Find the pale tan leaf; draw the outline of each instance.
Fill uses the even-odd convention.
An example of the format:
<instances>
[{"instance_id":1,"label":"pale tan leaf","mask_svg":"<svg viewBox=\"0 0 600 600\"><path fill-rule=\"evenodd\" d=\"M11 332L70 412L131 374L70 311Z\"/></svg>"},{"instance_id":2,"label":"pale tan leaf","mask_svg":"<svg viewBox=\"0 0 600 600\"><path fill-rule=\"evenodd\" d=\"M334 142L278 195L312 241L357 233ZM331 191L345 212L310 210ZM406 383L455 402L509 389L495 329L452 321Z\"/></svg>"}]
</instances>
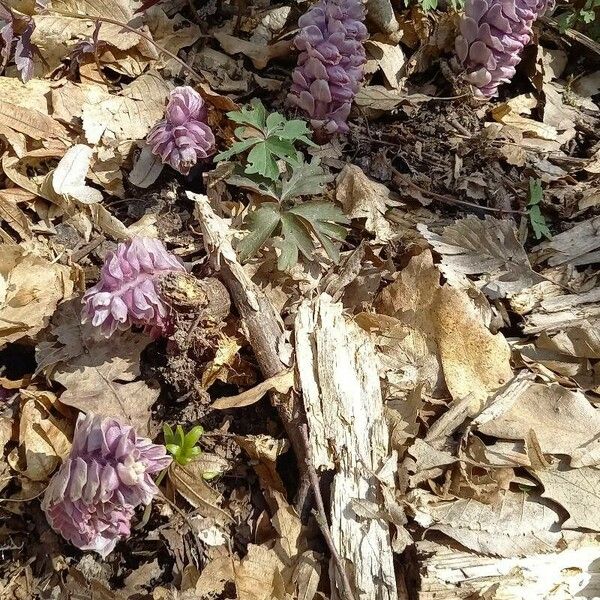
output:
<instances>
[{"instance_id":1,"label":"pale tan leaf","mask_svg":"<svg viewBox=\"0 0 600 600\"><path fill-rule=\"evenodd\" d=\"M169 467L169 478L175 490L195 508L197 508L202 516L213 518L218 523L223 524L232 522L233 520L229 513L220 508L222 500L221 495L212 488L204 479L204 467L203 463L196 460L191 462L186 465L181 465L175 462Z\"/></svg>"},{"instance_id":2,"label":"pale tan leaf","mask_svg":"<svg viewBox=\"0 0 600 600\"><path fill-rule=\"evenodd\" d=\"M285 600L284 590L280 588L278 584L281 579L281 571L285 567L275 552L271 549L261 546L250 544L248 548L248 553L236 567L235 572L235 581L238 600Z\"/></svg>"},{"instance_id":3,"label":"pale tan leaf","mask_svg":"<svg viewBox=\"0 0 600 600\"><path fill-rule=\"evenodd\" d=\"M32 235L29 219L19 206L18 203L23 202L30 202L34 200L36 196L29 192L20 188L10 188L5 190L0 190L0 221L4 221L13 230L24 240L30 239Z\"/></svg>"},{"instance_id":4,"label":"pale tan leaf","mask_svg":"<svg viewBox=\"0 0 600 600\"><path fill-rule=\"evenodd\" d=\"M506 492L501 501L494 505L487 504L471 499L460 499L448 502L440 502L432 495L418 490L409 495L409 501L417 522L424 527L441 531L477 552L502 556L512 556L554 551L561 538L559 526L561 518L558 512L542 499L522 492Z\"/></svg>"},{"instance_id":5,"label":"pale tan leaf","mask_svg":"<svg viewBox=\"0 0 600 600\"><path fill-rule=\"evenodd\" d=\"M54 171L49 175L49 182L53 191L68 200L74 199L85 204L93 204L102 201L103 197L101 191L86 185L85 181L90 165L93 152L93 149L83 144L76 144L70 148L65 154Z\"/></svg>"},{"instance_id":6,"label":"pale tan leaf","mask_svg":"<svg viewBox=\"0 0 600 600\"><path fill-rule=\"evenodd\" d=\"M392 89L400 89L403 84L403 74L406 61L406 57L400 44L395 44L385 43L374 40L370 40L366 42L366 47L369 57L374 59L377 63L383 74L387 82ZM369 11L369 17L373 16Z\"/></svg>"},{"instance_id":7,"label":"pale tan leaf","mask_svg":"<svg viewBox=\"0 0 600 600\"><path fill-rule=\"evenodd\" d=\"M480 410L490 394L512 379L513 374L510 364L510 347L501 332L493 335L483 322L479 313L466 292L452 288L447 285L439 289L433 314L437 341L445 380L454 400L464 399L470 396L470 403L473 413Z\"/></svg>"},{"instance_id":8,"label":"pale tan leaf","mask_svg":"<svg viewBox=\"0 0 600 600\"><path fill-rule=\"evenodd\" d=\"M64 126L49 116L34 109L29 109L3 101L0 105L0 125L8 127L18 132L22 133L35 140L46 140L49 138L56 138L64 140L69 138L68 132Z\"/></svg>"},{"instance_id":9,"label":"pale tan leaf","mask_svg":"<svg viewBox=\"0 0 600 600\"><path fill-rule=\"evenodd\" d=\"M168 17L163 9L159 6L154 6L144 12L145 22L150 31L153 40L163 48L177 55L182 48L190 46L197 42L201 34L200 28L194 23L183 17L180 13L176 13L172 18ZM175 76L181 68L181 66L163 53L160 53L159 58L153 67L161 69L172 65Z\"/></svg>"},{"instance_id":10,"label":"pale tan leaf","mask_svg":"<svg viewBox=\"0 0 600 600\"><path fill-rule=\"evenodd\" d=\"M26 477L34 481L46 481L62 460L68 455L71 446L72 424L66 419L58 419L48 410L56 401L56 396L50 392L31 392L23 390L21 394L23 404L21 408L19 432L19 448L10 455L11 466Z\"/></svg>"},{"instance_id":11,"label":"pale tan leaf","mask_svg":"<svg viewBox=\"0 0 600 600\"><path fill-rule=\"evenodd\" d=\"M108 417L114 417L125 423L133 426L140 435L146 436L150 433L151 407L158 398L161 389L150 387L145 381L137 381L129 383L120 383L109 379L97 367L83 367L74 372L57 375L55 379L67 388L60 397L62 403L76 408L85 413L89 412Z\"/></svg>"},{"instance_id":12,"label":"pale tan leaf","mask_svg":"<svg viewBox=\"0 0 600 600\"><path fill-rule=\"evenodd\" d=\"M229 54L241 53L250 58L256 68L260 70L265 68L271 60L289 55L291 48L291 42L286 40L280 41L270 45L258 44L238 38L223 32L215 32L213 35L219 42L225 51Z\"/></svg>"},{"instance_id":13,"label":"pale tan leaf","mask_svg":"<svg viewBox=\"0 0 600 600\"><path fill-rule=\"evenodd\" d=\"M578 266L590 264L600 261L600 237L598 233L600 229L600 217L595 217L577 224L570 229L535 247L542 253L544 257L548 257L548 264L552 266L567 264Z\"/></svg>"},{"instance_id":14,"label":"pale tan leaf","mask_svg":"<svg viewBox=\"0 0 600 600\"><path fill-rule=\"evenodd\" d=\"M445 228L441 235L433 233L424 225L419 225L417 228L438 253L442 255L442 262L440 269L453 284L463 275L484 275L477 283L489 297L494 298L510 296L543 281L544 278L533 271L525 250L518 240L516 228L511 221L492 218L488 216L484 220L469 216L454 223Z\"/></svg>"},{"instance_id":15,"label":"pale tan leaf","mask_svg":"<svg viewBox=\"0 0 600 600\"><path fill-rule=\"evenodd\" d=\"M253 467L262 483L265 488L281 492L285 492L285 487L277 471L277 458L289 449L289 442L284 439L276 439L266 435L256 435L254 436L236 436L235 440L240 447L245 451L254 462Z\"/></svg>"},{"instance_id":16,"label":"pale tan leaf","mask_svg":"<svg viewBox=\"0 0 600 600\"><path fill-rule=\"evenodd\" d=\"M355 98L356 105L366 109L370 109L387 112L391 111L402 105L407 105L411 107L418 108L424 103L429 101L432 98L423 94L409 94L402 90L388 90L385 86L363 86L358 92Z\"/></svg>"},{"instance_id":17,"label":"pale tan leaf","mask_svg":"<svg viewBox=\"0 0 600 600\"><path fill-rule=\"evenodd\" d=\"M155 71L151 71L139 77L129 85L125 87L120 95L112 95L101 88L89 86L86 90L86 97L82 114L84 131L88 142L92 144L98 143L101 139L122 141L127 140L142 140L154 124L163 118L166 100L170 90L168 83Z\"/></svg>"},{"instance_id":18,"label":"pale tan leaf","mask_svg":"<svg viewBox=\"0 0 600 600\"><path fill-rule=\"evenodd\" d=\"M336 198L342 204L345 214L352 219L366 219L365 228L371 233L375 233L375 243L385 243L391 241L395 236L390 222L386 218L386 213L390 208L402 206L398 196L384 185L368 178L360 167L353 165L346 165L336 180Z\"/></svg>"},{"instance_id":19,"label":"pale tan leaf","mask_svg":"<svg viewBox=\"0 0 600 600\"><path fill-rule=\"evenodd\" d=\"M59 302L72 294L74 286L71 269L27 252L20 247L0 244L0 347L7 343L15 341L25 336L33 337L47 325Z\"/></svg>"},{"instance_id":20,"label":"pale tan leaf","mask_svg":"<svg viewBox=\"0 0 600 600\"><path fill-rule=\"evenodd\" d=\"M557 384L541 384L529 382L525 389L514 395L512 406L506 412L487 422L479 425L478 430L487 435L502 439L517 440L526 440L530 430L534 430L543 454L571 454L575 449L588 443L600 435L600 412L595 409L583 393L569 390Z\"/></svg>"},{"instance_id":21,"label":"pale tan leaf","mask_svg":"<svg viewBox=\"0 0 600 600\"><path fill-rule=\"evenodd\" d=\"M566 529L573 529L582 528L600 532L600 470L593 467L585 467L578 469L572 469L562 462L551 468L532 471L532 475L541 482L544 487L543 496L552 500L562 506L569 513L570 517L562 526Z\"/></svg>"},{"instance_id":22,"label":"pale tan leaf","mask_svg":"<svg viewBox=\"0 0 600 600\"><path fill-rule=\"evenodd\" d=\"M212 408L221 410L241 407L253 404L260 400L267 392L274 390L280 393L287 393L294 384L294 373L291 368L263 381L253 388L247 390L236 396L220 398L212 403Z\"/></svg>"},{"instance_id":23,"label":"pale tan leaf","mask_svg":"<svg viewBox=\"0 0 600 600\"><path fill-rule=\"evenodd\" d=\"M129 182L133 185L142 189L146 189L156 181L163 169L162 161L150 151L149 147L146 144L142 149L136 161L132 170L129 175Z\"/></svg>"}]
</instances>

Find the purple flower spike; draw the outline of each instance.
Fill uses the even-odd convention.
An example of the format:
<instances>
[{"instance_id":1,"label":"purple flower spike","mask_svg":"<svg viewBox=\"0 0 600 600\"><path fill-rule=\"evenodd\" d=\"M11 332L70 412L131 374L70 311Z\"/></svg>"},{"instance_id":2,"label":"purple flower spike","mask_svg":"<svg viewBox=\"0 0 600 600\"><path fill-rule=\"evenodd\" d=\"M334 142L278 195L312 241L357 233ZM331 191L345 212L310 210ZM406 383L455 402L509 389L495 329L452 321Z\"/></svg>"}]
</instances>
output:
<instances>
[{"instance_id":1,"label":"purple flower spike","mask_svg":"<svg viewBox=\"0 0 600 600\"><path fill-rule=\"evenodd\" d=\"M154 444L147 438L138 437L134 429L130 426L120 424L117 420L90 414L80 414L76 427L70 454L50 482L43 499L42 506L51 527L76 547L83 550L94 550L104 557L112 551L119 540L129 535L131 521L136 506L149 504L158 491L151 476L168 467L172 459L167 454L164 446Z\"/></svg>"},{"instance_id":2,"label":"purple flower spike","mask_svg":"<svg viewBox=\"0 0 600 600\"><path fill-rule=\"evenodd\" d=\"M152 153L160 157L163 163L168 164L182 174L187 174L199 159L206 158L214 152L215 144L214 135L210 127L206 124L207 112L203 99L194 89L188 86L181 86L172 90L166 110L165 118L156 124L147 136L147 142Z\"/></svg>"},{"instance_id":3,"label":"purple flower spike","mask_svg":"<svg viewBox=\"0 0 600 600\"><path fill-rule=\"evenodd\" d=\"M365 11L361 0L321 0L299 19L300 31L293 42L300 53L297 66L292 75L293 82L287 101L301 109L310 117L313 128L328 136L349 131L347 122L352 102L358 91L363 75L363 66L366 61L365 51L362 42L369 37L364 23Z\"/></svg>"},{"instance_id":4,"label":"purple flower spike","mask_svg":"<svg viewBox=\"0 0 600 600\"><path fill-rule=\"evenodd\" d=\"M553 7L555 0L467 0L463 17L460 26L461 33L456 40L456 53L459 60L466 69L466 78L474 87L477 95L489 98L497 95L499 85L510 82L520 61L523 48L530 43L532 36L532 26L535 20Z\"/></svg>"},{"instance_id":5,"label":"purple flower spike","mask_svg":"<svg viewBox=\"0 0 600 600\"><path fill-rule=\"evenodd\" d=\"M156 239L139 237L117 245L116 251L108 253L101 271L100 280L83 295L82 322L91 321L92 325L100 328L104 337L110 337L116 329L124 330L130 328L133 324L144 326L152 335L157 336L168 331L170 324L168 307L159 296L156 285L158 278L170 271L186 271L180 260L167 251L162 242Z\"/></svg>"}]
</instances>

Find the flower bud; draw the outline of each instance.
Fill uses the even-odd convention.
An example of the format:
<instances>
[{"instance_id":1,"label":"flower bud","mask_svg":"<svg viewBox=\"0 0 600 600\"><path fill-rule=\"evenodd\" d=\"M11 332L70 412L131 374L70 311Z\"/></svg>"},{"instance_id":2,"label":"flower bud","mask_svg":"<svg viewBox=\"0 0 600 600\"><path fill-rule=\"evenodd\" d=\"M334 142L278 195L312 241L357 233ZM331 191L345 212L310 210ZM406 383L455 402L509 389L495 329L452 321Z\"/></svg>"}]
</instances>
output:
<instances>
[{"instance_id":1,"label":"flower bud","mask_svg":"<svg viewBox=\"0 0 600 600\"><path fill-rule=\"evenodd\" d=\"M161 241L151 238L138 237L118 244L116 251L107 253L98 283L89 289L83 296L84 307L82 313L82 322L91 321L92 325L100 328L105 337L110 337L116 329L126 330L135 324L145 326L155 337L168 330L170 324L168 307L159 296L157 289L157 280L159 276L174 271L186 271L178 258L167 251Z\"/></svg>"}]
</instances>

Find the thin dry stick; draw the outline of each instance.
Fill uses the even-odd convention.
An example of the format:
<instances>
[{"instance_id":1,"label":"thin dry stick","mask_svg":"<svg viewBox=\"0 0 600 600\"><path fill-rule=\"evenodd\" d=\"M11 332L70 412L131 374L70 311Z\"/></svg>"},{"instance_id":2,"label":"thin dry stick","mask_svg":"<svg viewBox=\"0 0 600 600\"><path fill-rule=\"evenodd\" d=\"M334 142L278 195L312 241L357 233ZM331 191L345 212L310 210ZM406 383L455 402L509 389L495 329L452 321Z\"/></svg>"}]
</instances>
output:
<instances>
[{"instance_id":1,"label":"thin dry stick","mask_svg":"<svg viewBox=\"0 0 600 600\"><path fill-rule=\"evenodd\" d=\"M353 590L340 556L335 546L327 520L324 503L322 498L318 476L313 463L307 424L301 425L301 436L305 446L305 456L307 473L311 484L317 509L313 514L323 536L329 549L340 578L342 585L342 595L345 600L355 600Z\"/></svg>"},{"instance_id":2,"label":"thin dry stick","mask_svg":"<svg viewBox=\"0 0 600 600\"><path fill-rule=\"evenodd\" d=\"M482 206L475 203L457 199L449 196L443 195L427 190L416 184L396 169L392 167L391 169L394 174L405 183L433 199L446 204L463 206L494 213L511 214L525 215L526 213L521 210L511 210Z\"/></svg>"},{"instance_id":3,"label":"thin dry stick","mask_svg":"<svg viewBox=\"0 0 600 600\"><path fill-rule=\"evenodd\" d=\"M50 14L38 15L38 17L51 16L55 14L71 18L90 21L97 23L109 23L120 27L135 34L149 42L161 52L178 62L186 72L199 82L206 83L206 79L176 55L159 44L150 36L127 24L117 20L105 17L83 15L66 11L62 11L54 9Z\"/></svg>"}]
</instances>

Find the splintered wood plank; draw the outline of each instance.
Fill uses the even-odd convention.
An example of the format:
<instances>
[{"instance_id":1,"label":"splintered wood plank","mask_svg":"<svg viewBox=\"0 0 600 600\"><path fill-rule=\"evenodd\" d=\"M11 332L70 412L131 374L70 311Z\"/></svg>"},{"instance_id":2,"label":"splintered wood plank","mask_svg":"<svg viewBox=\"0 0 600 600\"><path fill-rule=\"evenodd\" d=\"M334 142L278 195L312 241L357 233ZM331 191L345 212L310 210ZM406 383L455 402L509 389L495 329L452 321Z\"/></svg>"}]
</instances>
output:
<instances>
[{"instance_id":1,"label":"splintered wood plank","mask_svg":"<svg viewBox=\"0 0 600 600\"><path fill-rule=\"evenodd\" d=\"M600 543L593 534L573 533L565 550L555 553L534 554L523 557L509 558L497 558L466 551L452 541L447 544L429 540L417 542L417 554L419 562L420 582L417 600L470 600L475 598L489 600L594 600L600 597Z\"/></svg>"},{"instance_id":2,"label":"splintered wood plank","mask_svg":"<svg viewBox=\"0 0 600 600\"><path fill-rule=\"evenodd\" d=\"M310 433L309 437L314 465L317 471L331 470L335 472L331 488L331 533L336 548L346 567L356 600L398 600L388 522L378 518L368 519L357 516L352 507L357 500L378 503L380 484L375 475L383 466L390 455L388 432L383 412L383 405L374 347L361 329L342 315L343 307L325 294L312 301L305 301L299 309L295 324L295 337L297 364ZM335 565L330 563L330 574L334 600L342 597L341 584Z\"/></svg>"}]
</instances>

